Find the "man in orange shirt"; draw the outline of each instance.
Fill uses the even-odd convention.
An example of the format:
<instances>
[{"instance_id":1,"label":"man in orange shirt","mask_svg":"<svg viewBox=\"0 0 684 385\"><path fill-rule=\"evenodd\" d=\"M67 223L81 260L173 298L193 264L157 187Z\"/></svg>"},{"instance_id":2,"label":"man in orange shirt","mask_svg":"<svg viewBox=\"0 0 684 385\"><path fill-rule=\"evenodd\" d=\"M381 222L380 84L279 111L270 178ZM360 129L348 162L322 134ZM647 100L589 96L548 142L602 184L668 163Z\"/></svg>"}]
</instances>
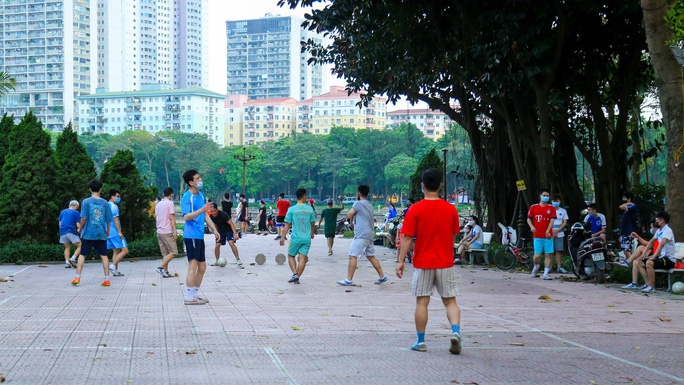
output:
<instances>
[{"instance_id":1,"label":"man in orange shirt","mask_svg":"<svg viewBox=\"0 0 684 385\"><path fill-rule=\"evenodd\" d=\"M433 287L437 289L446 309L447 317L452 327L451 344L449 351L453 354L459 354L461 350L460 319L460 309L457 305L453 251L454 238L460 231L458 212L453 205L440 198L438 193L442 185L442 176L439 171L432 169L423 172L421 185L425 198L411 206L411 210L407 211L402 228L402 242L396 270L397 277L402 278L404 271L404 260L415 236L414 258L413 256L414 274L412 284L412 295L416 296L415 320L417 335L417 341L410 349L423 352L427 350L424 339L428 316L428 307Z\"/></svg>"}]
</instances>

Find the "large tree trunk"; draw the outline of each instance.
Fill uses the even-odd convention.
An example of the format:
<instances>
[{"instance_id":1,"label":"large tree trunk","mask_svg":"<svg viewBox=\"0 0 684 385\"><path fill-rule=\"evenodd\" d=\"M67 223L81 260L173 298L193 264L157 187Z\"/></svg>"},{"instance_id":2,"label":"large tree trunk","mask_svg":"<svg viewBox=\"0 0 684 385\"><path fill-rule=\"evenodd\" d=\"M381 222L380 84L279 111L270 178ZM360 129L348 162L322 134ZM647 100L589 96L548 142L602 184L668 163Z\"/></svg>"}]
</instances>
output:
<instances>
[{"instance_id":1,"label":"large tree trunk","mask_svg":"<svg viewBox=\"0 0 684 385\"><path fill-rule=\"evenodd\" d=\"M683 172L684 166L674 160L675 154L682 144L682 130L684 114L682 84L682 69L665 42L672 39L671 28L665 23L665 16L669 9L668 0L640 0L644 15L644 24L651 61L654 69L663 121L666 128L668 147L668 159L666 171L666 191L665 195L666 203L665 207L671 217L670 225L674 232L676 240L684 240L684 177Z\"/></svg>"}]
</instances>

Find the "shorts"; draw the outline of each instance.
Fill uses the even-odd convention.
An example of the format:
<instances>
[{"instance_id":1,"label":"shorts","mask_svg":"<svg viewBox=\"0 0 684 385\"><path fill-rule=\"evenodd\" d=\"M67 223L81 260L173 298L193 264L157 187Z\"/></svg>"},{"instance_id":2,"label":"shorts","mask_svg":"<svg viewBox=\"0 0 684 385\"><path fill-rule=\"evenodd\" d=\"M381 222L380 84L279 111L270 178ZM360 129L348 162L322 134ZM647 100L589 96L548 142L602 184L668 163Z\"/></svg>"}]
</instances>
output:
<instances>
[{"instance_id":1,"label":"shorts","mask_svg":"<svg viewBox=\"0 0 684 385\"><path fill-rule=\"evenodd\" d=\"M360 238L353 238L350 248L349 255L355 257L374 256L375 253L374 248L374 244L373 240L366 239Z\"/></svg>"},{"instance_id":2,"label":"shorts","mask_svg":"<svg viewBox=\"0 0 684 385\"><path fill-rule=\"evenodd\" d=\"M565 250L564 245L565 237L557 237L555 238L554 239L554 250L557 251L561 251L561 252Z\"/></svg>"},{"instance_id":3,"label":"shorts","mask_svg":"<svg viewBox=\"0 0 684 385\"><path fill-rule=\"evenodd\" d=\"M277 227L281 227L285 225L284 223L285 217L286 216L277 216L276 219L276 225Z\"/></svg>"},{"instance_id":4,"label":"shorts","mask_svg":"<svg viewBox=\"0 0 684 385\"><path fill-rule=\"evenodd\" d=\"M550 255L554 253L554 238L534 238L534 255L545 254Z\"/></svg>"},{"instance_id":5,"label":"shorts","mask_svg":"<svg viewBox=\"0 0 684 385\"><path fill-rule=\"evenodd\" d=\"M458 291L456 284L456 275L453 267L448 268L438 269L422 269L414 268L414 273L412 281L412 290L411 292L413 296L421 297L432 296L432 288L436 288L439 295L443 298L455 298Z\"/></svg>"},{"instance_id":6,"label":"shorts","mask_svg":"<svg viewBox=\"0 0 684 385\"><path fill-rule=\"evenodd\" d=\"M308 254L311 244L311 242L295 242L291 240L288 247L288 255L291 256L295 256L298 254L300 254L304 256L308 256Z\"/></svg>"},{"instance_id":7,"label":"shorts","mask_svg":"<svg viewBox=\"0 0 684 385\"><path fill-rule=\"evenodd\" d=\"M333 238L335 237L335 233L334 232L332 233L324 233L325 238Z\"/></svg>"},{"instance_id":8,"label":"shorts","mask_svg":"<svg viewBox=\"0 0 684 385\"><path fill-rule=\"evenodd\" d=\"M107 241L107 248L110 249L120 249L125 248L127 247L127 243L125 237L123 238L119 237L116 237L112 238L108 238Z\"/></svg>"},{"instance_id":9,"label":"shorts","mask_svg":"<svg viewBox=\"0 0 684 385\"><path fill-rule=\"evenodd\" d=\"M246 217L244 215L240 215L238 218L238 222L247 222Z\"/></svg>"},{"instance_id":10,"label":"shorts","mask_svg":"<svg viewBox=\"0 0 684 385\"><path fill-rule=\"evenodd\" d=\"M84 239L82 242L81 255L88 256L93 248L96 253L101 256L108 256L107 245L107 240L88 240Z\"/></svg>"},{"instance_id":11,"label":"shorts","mask_svg":"<svg viewBox=\"0 0 684 385\"><path fill-rule=\"evenodd\" d=\"M217 244L225 245L227 241L234 241L234 235L232 231L229 232L219 233L220 236L216 243Z\"/></svg>"},{"instance_id":12,"label":"shorts","mask_svg":"<svg viewBox=\"0 0 684 385\"><path fill-rule=\"evenodd\" d=\"M632 250L632 246L633 238L631 235L621 235L619 240L620 242L621 249L625 251L630 251Z\"/></svg>"},{"instance_id":13,"label":"shorts","mask_svg":"<svg viewBox=\"0 0 684 385\"><path fill-rule=\"evenodd\" d=\"M79 237L76 234L68 233L67 234L60 236L59 242L62 244L71 244L80 243L81 241Z\"/></svg>"},{"instance_id":14,"label":"shorts","mask_svg":"<svg viewBox=\"0 0 684 385\"><path fill-rule=\"evenodd\" d=\"M157 236L158 242L162 255L165 256L171 254L178 254L176 239L172 233L164 234L159 234L158 232Z\"/></svg>"},{"instance_id":15,"label":"shorts","mask_svg":"<svg viewBox=\"0 0 684 385\"><path fill-rule=\"evenodd\" d=\"M469 247L469 249L481 249L483 248L483 244L478 242L473 242Z\"/></svg>"},{"instance_id":16,"label":"shorts","mask_svg":"<svg viewBox=\"0 0 684 385\"><path fill-rule=\"evenodd\" d=\"M671 261L670 259L666 257L661 257L663 258L657 258L653 261L654 263L654 270L668 270L674 268L675 262ZM644 259L644 265L648 259Z\"/></svg>"},{"instance_id":17,"label":"shorts","mask_svg":"<svg viewBox=\"0 0 684 385\"><path fill-rule=\"evenodd\" d=\"M195 260L199 262L206 262L205 255L205 243L203 239L193 239L185 238L184 240L186 251L188 261Z\"/></svg>"}]
</instances>

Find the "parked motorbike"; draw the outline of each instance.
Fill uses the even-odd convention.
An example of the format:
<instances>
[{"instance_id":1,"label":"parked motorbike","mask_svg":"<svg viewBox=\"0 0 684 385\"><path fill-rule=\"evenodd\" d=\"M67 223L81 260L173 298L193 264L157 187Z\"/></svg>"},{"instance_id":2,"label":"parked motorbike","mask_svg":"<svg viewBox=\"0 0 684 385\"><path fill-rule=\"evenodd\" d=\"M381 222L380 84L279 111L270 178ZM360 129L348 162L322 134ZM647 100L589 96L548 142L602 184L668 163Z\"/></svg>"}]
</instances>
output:
<instances>
[{"instance_id":1,"label":"parked motorbike","mask_svg":"<svg viewBox=\"0 0 684 385\"><path fill-rule=\"evenodd\" d=\"M344 232L352 230L349 221L346 216L337 222L335 234L344 234Z\"/></svg>"},{"instance_id":2,"label":"parked motorbike","mask_svg":"<svg viewBox=\"0 0 684 385\"><path fill-rule=\"evenodd\" d=\"M617 255L613 249L609 250L604 240L600 237L591 237L591 225L588 223L583 223L577 222L572 225L568 239L574 274L579 278L585 280L596 278L599 283L604 283L607 274L609 275Z\"/></svg>"},{"instance_id":3,"label":"parked motorbike","mask_svg":"<svg viewBox=\"0 0 684 385\"><path fill-rule=\"evenodd\" d=\"M272 210L267 214L267 228L269 233L272 234L276 234L277 232L276 223L275 221L276 217L275 212L276 211Z\"/></svg>"}]
</instances>

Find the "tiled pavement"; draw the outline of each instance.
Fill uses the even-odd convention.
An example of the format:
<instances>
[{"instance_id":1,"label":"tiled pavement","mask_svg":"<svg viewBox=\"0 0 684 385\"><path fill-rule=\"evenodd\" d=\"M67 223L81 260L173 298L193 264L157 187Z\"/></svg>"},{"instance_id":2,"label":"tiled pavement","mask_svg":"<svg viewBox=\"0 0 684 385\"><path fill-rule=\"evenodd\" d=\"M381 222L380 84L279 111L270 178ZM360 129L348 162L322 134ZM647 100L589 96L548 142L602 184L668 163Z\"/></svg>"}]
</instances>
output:
<instances>
[{"instance_id":1,"label":"tiled pavement","mask_svg":"<svg viewBox=\"0 0 684 385\"><path fill-rule=\"evenodd\" d=\"M375 247L390 280L381 286L372 284L378 278L368 262L361 262L354 281L361 286L343 287L334 283L345 276L349 240L337 238L335 256L327 257L324 237L314 239L310 262L299 285L288 284L289 267L275 264L274 256L286 250L270 237L251 235L237 243L247 268L237 270L227 245L221 252L231 261L225 268L209 267L201 289L211 303L198 306L182 305L187 262L179 258L172 262L170 271L180 273L180 278L162 279L154 270L158 261L125 261L119 266L125 277L112 277L112 287L101 287L102 265L87 263L80 286L69 285L75 271L58 265L0 266L0 276L11 276L9 282L0 283L0 371L10 384L456 384L667 384L684 382L684 297L661 292L648 296L625 292L609 285L532 279L526 274L476 268L458 268L464 352L458 356L447 353L449 329L439 298L432 300L427 335L428 353L413 352L408 348L414 341L413 311L414 301L410 294L411 267L402 281L394 276L394 250ZM269 257L265 265L248 265L260 251ZM548 295L551 300L539 300L540 295ZM208 247L210 263L214 257Z\"/></svg>"}]
</instances>

